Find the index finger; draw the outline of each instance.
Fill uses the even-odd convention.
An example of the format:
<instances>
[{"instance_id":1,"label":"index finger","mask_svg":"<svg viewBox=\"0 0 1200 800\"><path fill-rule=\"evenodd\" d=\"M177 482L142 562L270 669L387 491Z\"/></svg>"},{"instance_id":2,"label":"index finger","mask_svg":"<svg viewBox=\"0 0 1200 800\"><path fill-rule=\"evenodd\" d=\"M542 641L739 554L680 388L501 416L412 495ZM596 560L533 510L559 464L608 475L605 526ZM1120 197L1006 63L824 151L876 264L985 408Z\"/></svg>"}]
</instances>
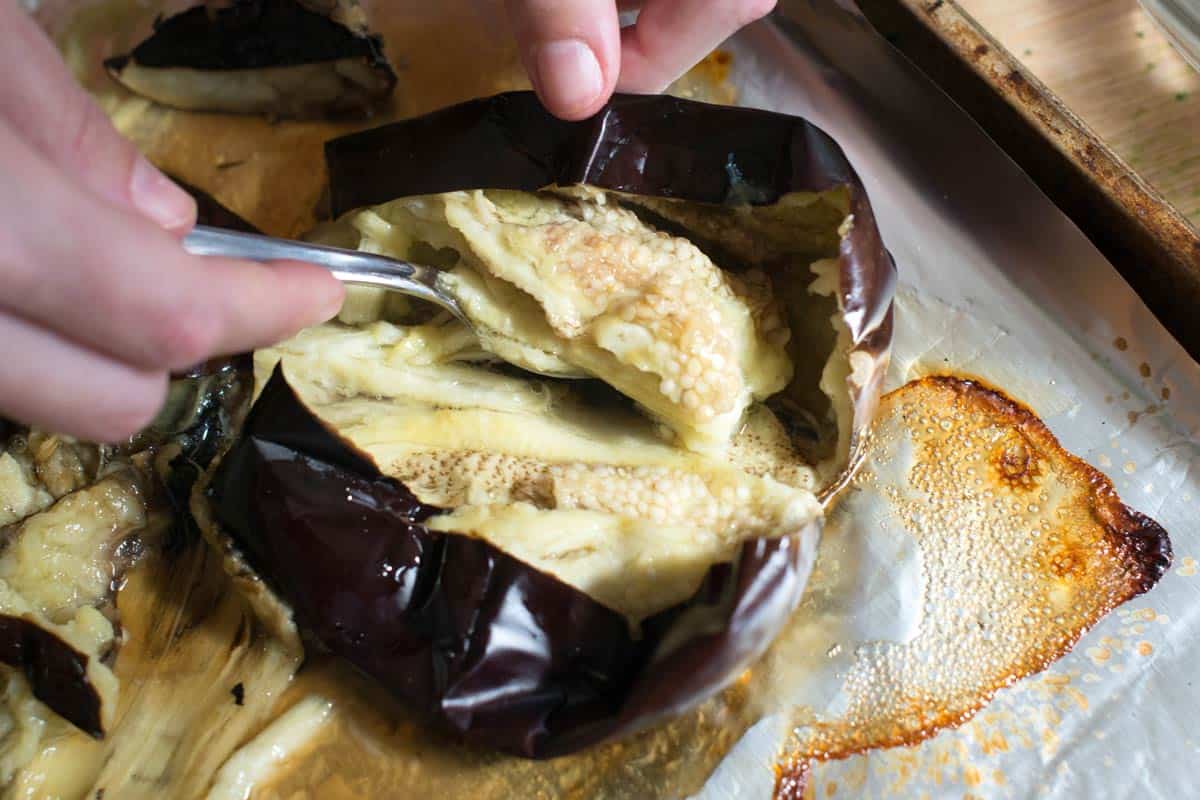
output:
<instances>
[{"instance_id":1,"label":"index finger","mask_svg":"<svg viewBox=\"0 0 1200 800\"><path fill-rule=\"evenodd\" d=\"M0 192L0 217L7 221L0 233L0 306L84 345L138 367L179 369L212 356L268 345L335 314L343 296L341 284L320 267L300 264L264 264L190 256L173 236L139 216L103 203L76 186L0 125L0 170L25 192Z\"/></svg>"},{"instance_id":2,"label":"index finger","mask_svg":"<svg viewBox=\"0 0 1200 800\"><path fill-rule=\"evenodd\" d=\"M52 43L32 19L13 2L0 2L0 31L4 32L4 45L0 51L0 107L0 118L38 151L83 186L112 204L140 213L168 230L187 230L194 222L196 210L192 198L158 171L112 125L108 118L76 81Z\"/></svg>"}]
</instances>

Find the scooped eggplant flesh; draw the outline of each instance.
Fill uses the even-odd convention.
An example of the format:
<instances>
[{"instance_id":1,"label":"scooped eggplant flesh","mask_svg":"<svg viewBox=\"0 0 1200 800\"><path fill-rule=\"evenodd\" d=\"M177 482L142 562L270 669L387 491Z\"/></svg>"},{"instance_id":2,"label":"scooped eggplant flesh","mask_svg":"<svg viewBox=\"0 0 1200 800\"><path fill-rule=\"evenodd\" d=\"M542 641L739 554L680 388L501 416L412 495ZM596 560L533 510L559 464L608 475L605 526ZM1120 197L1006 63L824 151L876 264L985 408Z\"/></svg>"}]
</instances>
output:
<instances>
[{"instance_id":1,"label":"scooped eggplant flesh","mask_svg":"<svg viewBox=\"0 0 1200 800\"><path fill-rule=\"evenodd\" d=\"M370 247L416 259L432 250L453 263L446 282L481 335L481 346L507 361L537 371L598 378L633 400L692 450L718 452L727 445L749 406L785 389L794 372L786 348L790 334L766 276L759 271L736 276L721 269L688 239L657 231L599 191L579 189L569 194L475 191L396 200L354 220Z\"/></svg>"},{"instance_id":2,"label":"scooped eggplant flesh","mask_svg":"<svg viewBox=\"0 0 1200 800\"><path fill-rule=\"evenodd\" d=\"M260 113L281 117L310 117L324 114L370 110L387 98L396 84L396 75L383 56L381 40L368 34L360 11L353 2L319 3L296 0L236 0L229 7L214 9L201 4L157 23L153 35L126 54L105 62L111 76L131 91L171 107L189 110Z\"/></svg>"},{"instance_id":3,"label":"scooped eggplant flesh","mask_svg":"<svg viewBox=\"0 0 1200 800\"><path fill-rule=\"evenodd\" d=\"M450 511L426 521L427 528L478 536L637 620L689 597L710 565L729 559L743 540L789 534L821 516L816 473L793 437L794 427L763 402L787 389L793 373L786 319L765 272L727 273L687 239L658 231L599 191L580 189L564 192L472 191L398 200L353 217L363 248L444 265L448 281L480 335L453 319L418 314L365 323L320 326L255 357L260 388L278 363L306 406L417 495L422 503ZM540 378L509 365L570 376L563 380ZM815 304L831 334L829 301Z\"/></svg>"}]
</instances>

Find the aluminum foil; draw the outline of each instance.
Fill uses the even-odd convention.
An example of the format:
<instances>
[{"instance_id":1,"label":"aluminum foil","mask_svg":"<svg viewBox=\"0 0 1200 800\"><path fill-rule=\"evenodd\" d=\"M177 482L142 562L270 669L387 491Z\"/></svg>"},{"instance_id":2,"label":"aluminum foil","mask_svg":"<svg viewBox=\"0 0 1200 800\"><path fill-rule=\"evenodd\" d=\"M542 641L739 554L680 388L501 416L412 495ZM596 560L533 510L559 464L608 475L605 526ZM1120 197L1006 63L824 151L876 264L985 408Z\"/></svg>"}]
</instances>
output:
<instances>
[{"instance_id":1,"label":"aluminum foil","mask_svg":"<svg viewBox=\"0 0 1200 800\"><path fill-rule=\"evenodd\" d=\"M915 747L879 751L815 765L807 779L814 797L1177 797L1193 792L1189 767L1200 750L1200 687L1186 676L1200 649L1200 613L1197 609L1197 474L1200 370L1096 249L969 117L877 34L850 3L785 2L777 26L756 26L734 42L740 102L803 115L827 130L845 148L871 195L884 237L901 270L890 389L918 375L948 371L979 375L1032 407L1068 448L1110 476L1124 500L1154 517L1172 533L1176 565L1155 589L1105 618L1053 667L1002 692L973 719ZM773 779L761 770L777 745L769 718L750 732L707 784L703 797L768 796Z\"/></svg>"},{"instance_id":2,"label":"aluminum foil","mask_svg":"<svg viewBox=\"0 0 1200 800\"><path fill-rule=\"evenodd\" d=\"M839 141L866 185L901 277L890 389L923 374L946 371L980 376L1033 408L1069 448L1111 476L1126 501L1153 516L1173 534L1175 567L1151 593L1113 612L1050 669L1003 691L974 718L921 744L814 764L807 779L815 797L1188 797L1200 733L1192 718L1200 708L1200 687L1188 675L1200 648L1197 511L1200 494L1195 475L1200 371L1096 250L969 118L873 31L850 2L785 1L773 21L752 26L729 43L737 102L805 116ZM769 797L775 788L778 763L796 722L791 707L760 706L736 687L722 704L636 739L542 767L450 748L337 663L314 664L291 689L289 701L316 693L335 698L331 721L259 796L371 797L367 778L446 796L556 795ZM368 123L301 123L281 130L260 119L166 114L105 84L92 65L142 36L158 5L110 1L85 7L64 3L43 9L43 19L58 34L70 61L124 131L158 161L270 232L294 235L310 225L321 205L320 141ZM797 697L815 710L836 710L843 683L864 643L910 641L920 629L922 600L928 591L920 551L882 502L869 518L840 516L832 521L821 555L852 567L835 576L846 590L794 635L811 637L812 680ZM498 8L463 1L438 4L373 4L374 17L402 70L394 115L407 115L523 84ZM685 83L676 89L711 97L711 87Z\"/></svg>"}]
</instances>

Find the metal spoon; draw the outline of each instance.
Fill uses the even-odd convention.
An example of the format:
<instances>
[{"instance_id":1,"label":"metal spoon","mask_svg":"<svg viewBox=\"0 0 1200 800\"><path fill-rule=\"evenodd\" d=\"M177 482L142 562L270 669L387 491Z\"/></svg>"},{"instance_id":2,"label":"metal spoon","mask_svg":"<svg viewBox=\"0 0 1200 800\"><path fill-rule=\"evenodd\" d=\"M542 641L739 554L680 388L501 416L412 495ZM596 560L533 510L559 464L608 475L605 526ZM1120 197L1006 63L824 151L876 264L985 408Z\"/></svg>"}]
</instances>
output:
<instances>
[{"instance_id":1,"label":"metal spoon","mask_svg":"<svg viewBox=\"0 0 1200 800\"><path fill-rule=\"evenodd\" d=\"M444 289L441 270L380 255L198 225L182 240L185 250L193 255L231 257L261 262L285 260L300 261L324 267L340 280L346 283L385 288L431 302L445 309L474 330L474 326L467 318L453 296Z\"/></svg>"},{"instance_id":2,"label":"metal spoon","mask_svg":"<svg viewBox=\"0 0 1200 800\"><path fill-rule=\"evenodd\" d=\"M448 311L474 331L478 332L476 326L467 317L456 300L444 287L442 272L435 268L375 254L196 225L183 241L184 250L194 255L230 257L262 262L284 260L300 261L324 267L342 282L384 288L431 302ZM561 379L574 379L586 377L582 372L556 372L537 370L526 364L519 364L521 368L534 374Z\"/></svg>"}]
</instances>

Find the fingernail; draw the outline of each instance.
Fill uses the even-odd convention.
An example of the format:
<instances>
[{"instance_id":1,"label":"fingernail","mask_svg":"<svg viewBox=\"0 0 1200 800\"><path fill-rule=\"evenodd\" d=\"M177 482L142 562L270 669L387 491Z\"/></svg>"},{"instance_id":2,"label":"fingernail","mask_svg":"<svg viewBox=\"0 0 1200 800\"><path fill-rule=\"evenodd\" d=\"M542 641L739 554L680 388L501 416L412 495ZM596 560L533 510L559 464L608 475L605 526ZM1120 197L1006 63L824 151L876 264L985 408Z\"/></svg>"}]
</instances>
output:
<instances>
[{"instance_id":1,"label":"fingernail","mask_svg":"<svg viewBox=\"0 0 1200 800\"><path fill-rule=\"evenodd\" d=\"M141 213L165 229L176 230L186 227L191 223L195 210L194 199L143 158L139 158L133 167L130 190L132 202Z\"/></svg>"},{"instance_id":2,"label":"fingernail","mask_svg":"<svg viewBox=\"0 0 1200 800\"><path fill-rule=\"evenodd\" d=\"M345 286L338 280L330 290L330 294L325 304L319 322L325 322L333 318L339 314L345 302Z\"/></svg>"},{"instance_id":3,"label":"fingernail","mask_svg":"<svg viewBox=\"0 0 1200 800\"><path fill-rule=\"evenodd\" d=\"M580 39L568 39L538 45L535 52L536 85L544 101L552 112L563 114L579 113L588 108L602 92L604 83L600 65L592 49Z\"/></svg>"}]
</instances>

